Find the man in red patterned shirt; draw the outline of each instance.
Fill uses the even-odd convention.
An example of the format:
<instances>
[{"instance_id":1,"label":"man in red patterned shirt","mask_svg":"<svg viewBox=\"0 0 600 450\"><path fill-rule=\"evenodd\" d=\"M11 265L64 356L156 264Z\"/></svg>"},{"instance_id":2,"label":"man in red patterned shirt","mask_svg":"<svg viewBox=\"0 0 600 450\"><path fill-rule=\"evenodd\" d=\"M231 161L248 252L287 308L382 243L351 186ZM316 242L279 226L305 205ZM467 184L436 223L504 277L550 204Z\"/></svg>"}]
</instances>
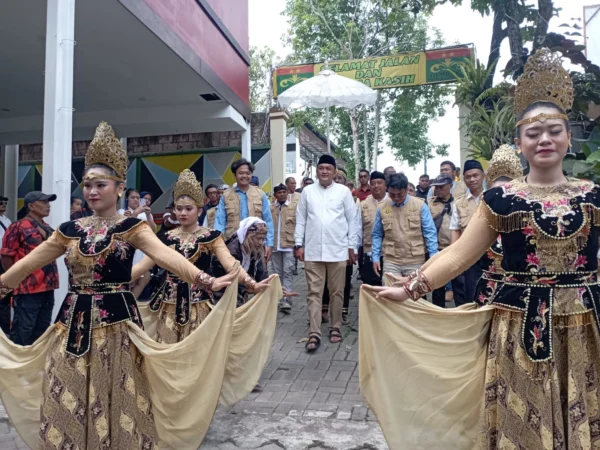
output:
<instances>
[{"instance_id":1,"label":"man in red patterned shirt","mask_svg":"<svg viewBox=\"0 0 600 450\"><path fill-rule=\"evenodd\" d=\"M59 287L57 266L55 261L30 274L14 291L14 314L10 337L13 342L20 345L30 345L46 331L51 322L54 303L54 290ZM56 195L48 195L38 191L27 193L24 199L27 216L9 226L3 238L2 245L0 252L2 265L6 271L15 263L30 253L44 241L51 236L53 230L44 220L50 213L50 202L56 200Z\"/></svg>"}]
</instances>

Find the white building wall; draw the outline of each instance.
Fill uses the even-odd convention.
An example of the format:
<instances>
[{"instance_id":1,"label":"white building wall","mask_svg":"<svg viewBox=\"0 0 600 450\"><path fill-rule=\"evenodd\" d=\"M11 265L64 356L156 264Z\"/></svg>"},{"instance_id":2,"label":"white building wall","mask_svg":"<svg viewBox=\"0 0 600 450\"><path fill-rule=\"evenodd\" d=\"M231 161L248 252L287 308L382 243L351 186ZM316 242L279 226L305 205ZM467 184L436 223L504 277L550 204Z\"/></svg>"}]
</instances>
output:
<instances>
[{"instance_id":1,"label":"white building wall","mask_svg":"<svg viewBox=\"0 0 600 450\"><path fill-rule=\"evenodd\" d=\"M596 65L600 65L600 3L593 6L585 6L584 9L585 36L586 40L586 48L587 58Z\"/></svg>"}]
</instances>

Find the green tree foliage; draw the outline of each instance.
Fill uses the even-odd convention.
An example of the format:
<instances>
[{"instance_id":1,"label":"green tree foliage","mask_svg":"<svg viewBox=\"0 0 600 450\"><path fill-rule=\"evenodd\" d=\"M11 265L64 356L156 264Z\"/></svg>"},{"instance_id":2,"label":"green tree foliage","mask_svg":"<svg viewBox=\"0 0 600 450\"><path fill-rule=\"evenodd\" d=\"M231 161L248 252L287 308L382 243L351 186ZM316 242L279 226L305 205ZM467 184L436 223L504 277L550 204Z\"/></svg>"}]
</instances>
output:
<instances>
[{"instance_id":1,"label":"green tree foliage","mask_svg":"<svg viewBox=\"0 0 600 450\"><path fill-rule=\"evenodd\" d=\"M285 14L289 23L289 31L284 39L293 52L289 59L301 63L329 60L354 59L378 56L406 51L419 51L444 45L437 30L429 30L425 14L414 15L399 1L363 0L286 0ZM354 166L373 168L371 163L373 153L380 154L379 145L385 141L384 133L397 158L414 165L438 150L443 152L445 148L433 146L426 136L431 120L443 114L448 88L443 86L429 86L425 88L409 88L382 90L377 107L349 112L339 109L332 109L331 116L332 139L343 149L351 149L347 153L351 155L350 172L355 172ZM324 130L325 112L307 114L319 123L312 123L320 130ZM419 134L419 139L403 139L408 133ZM358 149L358 158L353 156Z\"/></svg>"},{"instance_id":2,"label":"green tree foliage","mask_svg":"<svg viewBox=\"0 0 600 450\"><path fill-rule=\"evenodd\" d=\"M431 86L421 86L413 89L405 89L394 94L396 94L388 115L387 131L389 138L389 143L398 159L405 160L412 168L436 155L447 156L448 144L434 145L427 136L431 120L442 116L447 103L440 99L438 93L439 87Z\"/></svg>"},{"instance_id":3,"label":"green tree foliage","mask_svg":"<svg viewBox=\"0 0 600 450\"><path fill-rule=\"evenodd\" d=\"M272 69L277 65L278 61L274 51L268 47L259 48L251 45L249 53L251 61L251 65L249 70L250 88L250 97L251 109L256 112L266 110L270 104L271 94L271 84L270 82Z\"/></svg>"},{"instance_id":4,"label":"green tree foliage","mask_svg":"<svg viewBox=\"0 0 600 450\"><path fill-rule=\"evenodd\" d=\"M517 76L521 74L527 52L524 44L531 43L534 51L547 45L546 39L549 22L557 12L553 0L538 0L534 2L528 2L521 0L470 0L471 9L483 15L493 17L492 36L490 44L490 52L487 67L491 67L499 59L501 43L508 38L511 54L511 59L505 70L505 75ZM414 13L431 12L438 6L444 4L462 5L464 0L400 0L405 8ZM492 87L497 67L494 68L486 82L486 88ZM384 0L393 3L399 0Z\"/></svg>"}]
</instances>

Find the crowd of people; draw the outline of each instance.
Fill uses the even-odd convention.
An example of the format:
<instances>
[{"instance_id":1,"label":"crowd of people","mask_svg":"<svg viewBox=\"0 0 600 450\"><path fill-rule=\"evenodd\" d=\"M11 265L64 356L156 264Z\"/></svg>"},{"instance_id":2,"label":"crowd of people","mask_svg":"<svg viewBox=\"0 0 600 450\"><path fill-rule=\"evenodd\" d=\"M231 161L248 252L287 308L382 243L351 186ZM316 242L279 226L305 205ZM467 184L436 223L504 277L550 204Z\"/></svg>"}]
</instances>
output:
<instances>
[{"instance_id":1,"label":"crowd of people","mask_svg":"<svg viewBox=\"0 0 600 450\"><path fill-rule=\"evenodd\" d=\"M146 352L138 339L145 324L138 301L149 300L148 309L157 321L155 340L164 345L158 353L193 360L192 349L178 345L198 336L199 328L218 312L224 318L225 289L236 279L239 283L228 325L220 327L218 333L230 333L254 295L268 291L278 275L282 285L278 308L284 315L292 311L298 260L303 262L308 289L307 302L309 329L305 347L309 354L320 349L324 322L330 344L343 341L342 325L348 322L351 282L355 264L365 285L362 294L398 302L428 300L411 325L424 331L410 340L432 338L432 348L443 345L440 335L456 341L455 366L446 364L444 377L432 370L435 351L409 354L424 378L445 387L480 383L486 401L454 395L445 405L454 417L481 410L477 439L480 448L592 448L600 442L598 423L598 362L600 293L597 282L600 205L596 187L590 182L566 178L561 167L572 137L566 112L572 105L572 81L552 53L541 49L527 64L515 92L516 144L529 163L526 177L514 148L505 144L496 151L486 173L480 161L466 160L461 170L452 161L443 161L435 178L423 174L413 186L405 174L387 166L383 172L360 170L356 188L332 155L325 154L304 173L300 189L292 176L273 189L273 198L263 192L251 161L239 158L229 167L236 181L234 187L210 185L203 189L191 170L181 172L159 232L151 212L152 194L124 188L128 156L108 124L101 123L87 153L83 184L84 199L72 198L72 219L54 230L44 221L56 196L33 191L25 196L26 216L13 224L3 217L8 199L0 198L0 232L2 236L0 290L3 295L0 323L15 344L26 347L47 338L58 280L56 259L64 254L69 274L69 292L60 309L51 343L35 347L48 358L41 390L39 448L158 448L158 429L169 429L152 412L151 397L161 377L145 368L156 354ZM361 357L361 385L368 394L392 448L412 448L421 423L438 412L402 401L411 386L396 375L382 379L385 368L368 365L377 352L385 352L392 366L413 348L395 338L395 327L381 328L367 320L363 324L398 347L373 348ZM475 311L488 317L482 336L474 340L469 329L454 330L446 319L450 313ZM462 346L476 341L477 349L486 346L487 363L475 374L464 375ZM386 424L400 423L410 415L414 433L397 436ZM456 432L446 448L461 448L457 443L471 439L472 428ZM451 419L433 430L433 435L445 436L462 421ZM100 415L114 423L112 427L98 425ZM0 341L6 356L18 351ZM216 405L195 405L212 414ZM126 205L117 211L117 202L123 197ZM400 314L390 307L385 316ZM402 418L393 417L401 407Z\"/></svg>"},{"instance_id":2,"label":"crowd of people","mask_svg":"<svg viewBox=\"0 0 600 450\"><path fill-rule=\"evenodd\" d=\"M463 182L459 177L460 171L452 161L441 162L439 175L432 179L424 173L413 190L406 176L389 165L383 172L360 170L356 189L331 155L323 155L316 166L316 184L312 177L304 177L299 188L294 177L289 177L273 190L273 199L261 190L253 163L240 158L230 165L236 182L233 187L210 184L203 189L195 185L194 202L179 208L176 194L164 213L159 232L151 208L153 194L130 188L123 193L124 204L117 214L139 219L168 246L173 246L178 234L214 230L223 238L224 247L211 248L212 260L203 258L202 270L223 276L232 266L231 261L223 262L223 254L228 252L242 264L244 276L248 273L259 283L268 278L268 263L281 280L285 295L279 303L280 312L289 313L292 308L294 276L298 274L298 260L303 261L309 292L307 298L310 322L307 351L315 351L320 345L322 323L329 323L329 339L333 344L342 341L341 325L349 323L349 306L354 265L358 263L358 279L370 285L382 285L383 272L406 277L439 252L458 240L474 214L484 189L484 169L478 161L469 160L464 163ZM2 304L6 307L0 310L4 329L15 343L30 345L50 324L55 290L59 282L55 262L33 272ZM1 252L4 271L50 237L53 231L43 219L49 215L50 203L57 197L33 191L24 198L26 216L14 224L8 223ZM151 300L152 308L158 308L182 294L160 282L168 275L148 258L138 249L134 254L133 292L141 300ZM466 304L475 301L475 287L485 267L477 263L431 294L431 300L438 306ZM71 200L71 220L81 220L94 214L89 202L74 196ZM264 232L264 238L251 248L243 242L248 229L254 231L258 228ZM238 304L244 304L248 297L242 276ZM187 181L191 185L191 172L186 171ZM11 304L14 311L11 327L10 308Z\"/></svg>"}]
</instances>

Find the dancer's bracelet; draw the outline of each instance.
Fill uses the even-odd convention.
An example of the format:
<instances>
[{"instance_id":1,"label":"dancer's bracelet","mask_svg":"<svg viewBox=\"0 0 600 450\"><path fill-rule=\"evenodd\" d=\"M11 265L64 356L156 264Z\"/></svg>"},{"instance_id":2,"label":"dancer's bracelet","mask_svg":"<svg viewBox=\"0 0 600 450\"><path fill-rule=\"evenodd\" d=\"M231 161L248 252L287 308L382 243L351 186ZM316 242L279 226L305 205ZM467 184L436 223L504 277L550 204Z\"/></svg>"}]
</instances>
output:
<instances>
[{"instance_id":1,"label":"dancer's bracelet","mask_svg":"<svg viewBox=\"0 0 600 450\"><path fill-rule=\"evenodd\" d=\"M248 275L244 279L244 284L253 292L257 283L252 277Z\"/></svg>"},{"instance_id":2,"label":"dancer's bracelet","mask_svg":"<svg viewBox=\"0 0 600 450\"><path fill-rule=\"evenodd\" d=\"M196 276L195 281L195 285L203 289L210 291L213 283L215 279L216 278L211 276L207 273L202 271Z\"/></svg>"},{"instance_id":3,"label":"dancer's bracelet","mask_svg":"<svg viewBox=\"0 0 600 450\"><path fill-rule=\"evenodd\" d=\"M409 297L415 301L422 297L426 294L432 291L431 285L426 277L422 271L419 269L409 275L409 282L403 285L405 291Z\"/></svg>"},{"instance_id":4,"label":"dancer's bracelet","mask_svg":"<svg viewBox=\"0 0 600 450\"><path fill-rule=\"evenodd\" d=\"M0 277L0 298L2 298L11 293L13 290L4 284Z\"/></svg>"}]
</instances>

